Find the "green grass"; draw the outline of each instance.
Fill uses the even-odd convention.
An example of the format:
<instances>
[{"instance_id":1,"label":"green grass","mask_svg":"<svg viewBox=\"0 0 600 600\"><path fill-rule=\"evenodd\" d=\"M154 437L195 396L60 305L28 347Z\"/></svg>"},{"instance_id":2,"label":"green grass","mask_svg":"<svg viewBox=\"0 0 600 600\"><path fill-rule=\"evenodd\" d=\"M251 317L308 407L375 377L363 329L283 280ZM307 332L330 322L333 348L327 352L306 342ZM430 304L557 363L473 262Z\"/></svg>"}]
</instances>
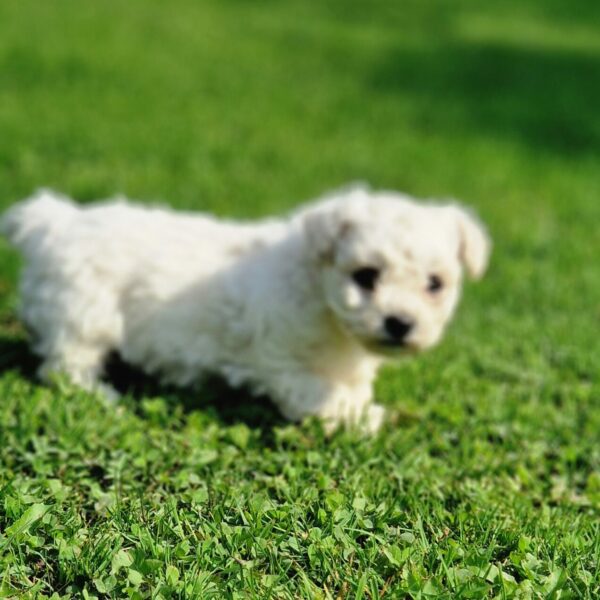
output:
<instances>
[{"instance_id":1,"label":"green grass","mask_svg":"<svg viewBox=\"0 0 600 600\"><path fill-rule=\"evenodd\" d=\"M467 287L459 314L439 349L386 369L377 382L376 396L394 415L379 437L364 440L345 432L326 440L316 423L293 427L282 422L267 401L251 405L246 397L215 383L197 398L142 381L116 410L68 386L50 390L35 383L35 364L15 315L18 257L0 241L0 590L2 597L265 598L600 598L600 228L600 5L595 1L524 0L346 1L202 0L99 2L6 0L0 4L0 205L1 209L44 184L86 200L114 193L234 216L256 216L284 210L331 187L356 179L425 196L456 196L477 209L491 230L496 247L489 276L479 285Z\"/></svg>"}]
</instances>

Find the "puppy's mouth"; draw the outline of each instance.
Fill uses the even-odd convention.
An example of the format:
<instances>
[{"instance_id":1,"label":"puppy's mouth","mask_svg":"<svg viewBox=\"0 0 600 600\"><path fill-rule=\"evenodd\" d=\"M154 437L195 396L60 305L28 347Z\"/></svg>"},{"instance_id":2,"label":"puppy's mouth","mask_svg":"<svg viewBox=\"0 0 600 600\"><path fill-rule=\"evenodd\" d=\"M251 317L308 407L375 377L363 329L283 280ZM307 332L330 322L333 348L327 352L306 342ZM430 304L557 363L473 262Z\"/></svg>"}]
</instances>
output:
<instances>
[{"instance_id":1,"label":"puppy's mouth","mask_svg":"<svg viewBox=\"0 0 600 600\"><path fill-rule=\"evenodd\" d=\"M368 340L365 344L368 348L377 353L386 355L395 354L407 354L414 353L419 351L419 347L409 340L397 340L385 337L379 338L380 337Z\"/></svg>"},{"instance_id":2,"label":"puppy's mouth","mask_svg":"<svg viewBox=\"0 0 600 600\"><path fill-rule=\"evenodd\" d=\"M379 339L377 343L381 346L385 348L398 349L403 349L409 347L409 344L405 341L401 340L397 340L384 338L385 339Z\"/></svg>"}]
</instances>

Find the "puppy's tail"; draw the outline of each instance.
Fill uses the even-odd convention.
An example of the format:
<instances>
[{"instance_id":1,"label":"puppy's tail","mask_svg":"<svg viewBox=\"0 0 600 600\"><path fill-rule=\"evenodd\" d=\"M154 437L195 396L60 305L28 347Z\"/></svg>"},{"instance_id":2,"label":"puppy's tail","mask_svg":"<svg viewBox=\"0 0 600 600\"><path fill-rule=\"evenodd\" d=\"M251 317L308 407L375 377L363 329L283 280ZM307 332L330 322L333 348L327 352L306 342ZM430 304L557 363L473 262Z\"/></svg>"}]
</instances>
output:
<instances>
[{"instance_id":1,"label":"puppy's tail","mask_svg":"<svg viewBox=\"0 0 600 600\"><path fill-rule=\"evenodd\" d=\"M0 219L0 233L7 238L10 243L27 255L31 254L45 246L47 241L56 234L66 229L79 212L78 207L67 198L52 191L43 189L38 191L31 197L10 208Z\"/></svg>"}]
</instances>

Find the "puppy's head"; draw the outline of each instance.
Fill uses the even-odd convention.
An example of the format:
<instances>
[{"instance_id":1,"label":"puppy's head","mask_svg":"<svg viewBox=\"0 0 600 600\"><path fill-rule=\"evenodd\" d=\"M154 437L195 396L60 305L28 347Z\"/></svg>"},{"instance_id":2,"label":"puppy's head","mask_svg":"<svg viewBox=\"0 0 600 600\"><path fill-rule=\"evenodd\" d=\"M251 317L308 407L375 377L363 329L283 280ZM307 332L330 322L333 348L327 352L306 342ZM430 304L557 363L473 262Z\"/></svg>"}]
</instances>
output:
<instances>
[{"instance_id":1,"label":"puppy's head","mask_svg":"<svg viewBox=\"0 0 600 600\"><path fill-rule=\"evenodd\" d=\"M314 262L326 302L342 329L373 351L384 353L425 349L438 342L457 304L460 294L463 270L476 279L482 276L486 268L491 245L483 227L467 210L455 205L431 205L417 204L407 197L392 193L376 193L363 190L353 190L328 200L303 214L303 225L309 254Z\"/></svg>"}]
</instances>

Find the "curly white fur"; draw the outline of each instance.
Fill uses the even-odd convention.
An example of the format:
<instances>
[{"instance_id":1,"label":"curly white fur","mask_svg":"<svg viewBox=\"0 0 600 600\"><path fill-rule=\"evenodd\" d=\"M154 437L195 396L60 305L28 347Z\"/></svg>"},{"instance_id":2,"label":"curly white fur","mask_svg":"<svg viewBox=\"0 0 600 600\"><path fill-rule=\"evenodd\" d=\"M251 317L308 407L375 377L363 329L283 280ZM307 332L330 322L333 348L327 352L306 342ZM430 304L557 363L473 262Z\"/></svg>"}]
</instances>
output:
<instances>
[{"instance_id":1,"label":"curly white fur","mask_svg":"<svg viewBox=\"0 0 600 600\"><path fill-rule=\"evenodd\" d=\"M463 265L476 278L485 270L490 246L484 230L471 215L455 205L418 204L405 195L356 187L337 192L282 219L240 224L201 214L176 213L164 208L149 208L118 199L83 207L51 191L42 191L8 211L0 222L0 229L26 258L21 285L21 316L32 335L34 351L44 358L39 374L44 378L55 372L65 373L77 384L89 389L99 388L106 355L116 350L122 358L169 383L191 386L207 373L218 373L235 386L243 384L272 397L284 416L295 421L309 415L319 415L331 425L359 423L372 431L381 425L384 410L371 403L373 380L382 361L395 354L429 347L438 341L458 301ZM389 326L390 320L406 325L400 333ZM374 282L359 282L361 268Z\"/></svg>"}]
</instances>

